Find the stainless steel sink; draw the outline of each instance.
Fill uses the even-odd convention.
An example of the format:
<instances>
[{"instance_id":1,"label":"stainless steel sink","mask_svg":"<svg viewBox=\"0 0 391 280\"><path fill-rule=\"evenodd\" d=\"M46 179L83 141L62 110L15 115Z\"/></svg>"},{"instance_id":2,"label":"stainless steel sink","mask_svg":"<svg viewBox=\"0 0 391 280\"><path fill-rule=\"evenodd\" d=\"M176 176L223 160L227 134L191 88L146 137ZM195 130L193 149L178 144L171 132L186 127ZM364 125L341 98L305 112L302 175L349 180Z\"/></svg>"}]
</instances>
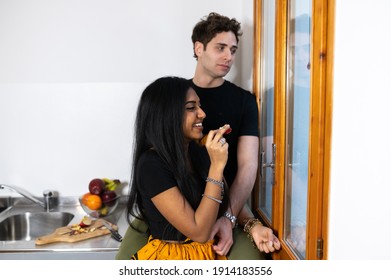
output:
<instances>
[{"instance_id":1,"label":"stainless steel sink","mask_svg":"<svg viewBox=\"0 0 391 280\"><path fill-rule=\"evenodd\" d=\"M11 206L12 202L12 198L10 197L0 197L0 213L2 212Z\"/></svg>"},{"instance_id":2,"label":"stainless steel sink","mask_svg":"<svg viewBox=\"0 0 391 280\"><path fill-rule=\"evenodd\" d=\"M9 241L28 240L32 240L40 236L52 233L58 228L64 226L68 225L74 217L73 213L63 212L25 212L27 213L15 214L8 217L0 223L0 241Z\"/></svg>"},{"instance_id":3,"label":"stainless steel sink","mask_svg":"<svg viewBox=\"0 0 391 280\"><path fill-rule=\"evenodd\" d=\"M110 234L97 238L88 239L81 242L70 243L66 242L61 242L44 245L35 245L36 238L43 235L50 234L60 227L78 224L87 214L81 205L77 196L56 196L53 202L50 212L48 212L41 206L24 197L12 197L12 199L5 198L3 205L4 210L0 214L0 260L25 260L29 259L34 260L55 260L76 259L81 260L110 259L114 259L119 247L120 243L110 236ZM127 197L123 196L116 210L112 215L105 217L107 221L117 225L119 229L120 234L124 236L128 227L126 211Z\"/></svg>"}]
</instances>

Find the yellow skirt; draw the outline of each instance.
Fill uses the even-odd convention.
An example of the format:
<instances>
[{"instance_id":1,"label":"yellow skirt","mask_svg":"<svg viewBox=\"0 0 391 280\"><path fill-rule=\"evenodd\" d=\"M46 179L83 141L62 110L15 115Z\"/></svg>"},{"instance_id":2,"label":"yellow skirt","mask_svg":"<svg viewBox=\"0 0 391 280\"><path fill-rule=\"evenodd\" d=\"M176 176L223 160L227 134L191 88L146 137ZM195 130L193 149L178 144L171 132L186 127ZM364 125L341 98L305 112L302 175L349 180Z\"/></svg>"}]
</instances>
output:
<instances>
[{"instance_id":1,"label":"yellow skirt","mask_svg":"<svg viewBox=\"0 0 391 280\"><path fill-rule=\"evenodd\" d=\"M205 243L200 243L187 239L181 243L177 243L167 242L157 239L155 239L151 236L150 236L146 245L141 248L138 252L131 257L131 260L227 260L226 256L220 256L213 250L212 246L214 241L211 240Z\"/></svg>"}]
</instances>

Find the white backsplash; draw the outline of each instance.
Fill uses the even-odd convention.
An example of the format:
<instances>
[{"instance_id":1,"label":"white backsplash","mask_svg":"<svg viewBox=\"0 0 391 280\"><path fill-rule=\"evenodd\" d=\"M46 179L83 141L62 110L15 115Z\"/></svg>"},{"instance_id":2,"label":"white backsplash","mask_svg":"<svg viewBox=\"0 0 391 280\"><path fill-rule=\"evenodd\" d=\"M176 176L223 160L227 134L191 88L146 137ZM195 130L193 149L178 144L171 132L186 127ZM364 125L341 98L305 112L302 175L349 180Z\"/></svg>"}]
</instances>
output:
<instances>
[{"instance_id":1,"label":"white backsplash","mask_svg":"<svg viewBox=\"0 0 391 280\"><path fill-rule=\"evenodd\" d=\"M0 84L0 125L1 129L0 146L0 173L1 183L19 186L28 190L36 195L41 196L43 190L48 188L59 191L61 195L78 195L87 191L89 182L92 178L99 177L117 178L125 182L129 182L134 117L139 97L145 85L127 83L113 84L64 84L54 83L52 84ZM3 189L0 194L5 194Z\"/></svg>"}]
</instances>

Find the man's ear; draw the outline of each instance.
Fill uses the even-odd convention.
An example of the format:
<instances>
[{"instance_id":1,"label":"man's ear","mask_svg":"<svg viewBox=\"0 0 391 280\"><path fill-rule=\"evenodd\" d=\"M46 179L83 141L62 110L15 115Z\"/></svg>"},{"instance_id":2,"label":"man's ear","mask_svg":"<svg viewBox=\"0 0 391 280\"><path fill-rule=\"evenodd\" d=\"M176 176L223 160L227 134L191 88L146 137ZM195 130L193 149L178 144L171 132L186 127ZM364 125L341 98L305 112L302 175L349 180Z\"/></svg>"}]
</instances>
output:
<instances>
[{"instance_id":1,"label":"man's ear","mask_svg":"<svg viewBox=\"0 0 391 280\"><path fill-rule=\"evenodd\" d=\"M197 57L202 54L203 50L204 50L204 46L201 42L197 41L194 44L194 51L197 56Z\"/></svg>"}]
</instances>

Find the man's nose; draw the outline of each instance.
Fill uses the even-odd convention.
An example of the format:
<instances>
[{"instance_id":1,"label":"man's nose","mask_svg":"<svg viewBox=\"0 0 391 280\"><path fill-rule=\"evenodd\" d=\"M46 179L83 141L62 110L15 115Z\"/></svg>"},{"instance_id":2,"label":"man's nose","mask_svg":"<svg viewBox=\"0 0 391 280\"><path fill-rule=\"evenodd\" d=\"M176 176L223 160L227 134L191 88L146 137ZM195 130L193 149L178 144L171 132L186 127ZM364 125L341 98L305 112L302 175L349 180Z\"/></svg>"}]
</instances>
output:
<instances>
[{"instance_id":1,"label":"man's nose","mask_svg":"<svg viewBox=\"0 0 391 280\"><path fill-rule=\"evenodd\" d=\"M233 56L232 52L230 51L232 50L227 49L224 54L225 58L227 61L231 61Z\"/></svg>"}]
</instances>

